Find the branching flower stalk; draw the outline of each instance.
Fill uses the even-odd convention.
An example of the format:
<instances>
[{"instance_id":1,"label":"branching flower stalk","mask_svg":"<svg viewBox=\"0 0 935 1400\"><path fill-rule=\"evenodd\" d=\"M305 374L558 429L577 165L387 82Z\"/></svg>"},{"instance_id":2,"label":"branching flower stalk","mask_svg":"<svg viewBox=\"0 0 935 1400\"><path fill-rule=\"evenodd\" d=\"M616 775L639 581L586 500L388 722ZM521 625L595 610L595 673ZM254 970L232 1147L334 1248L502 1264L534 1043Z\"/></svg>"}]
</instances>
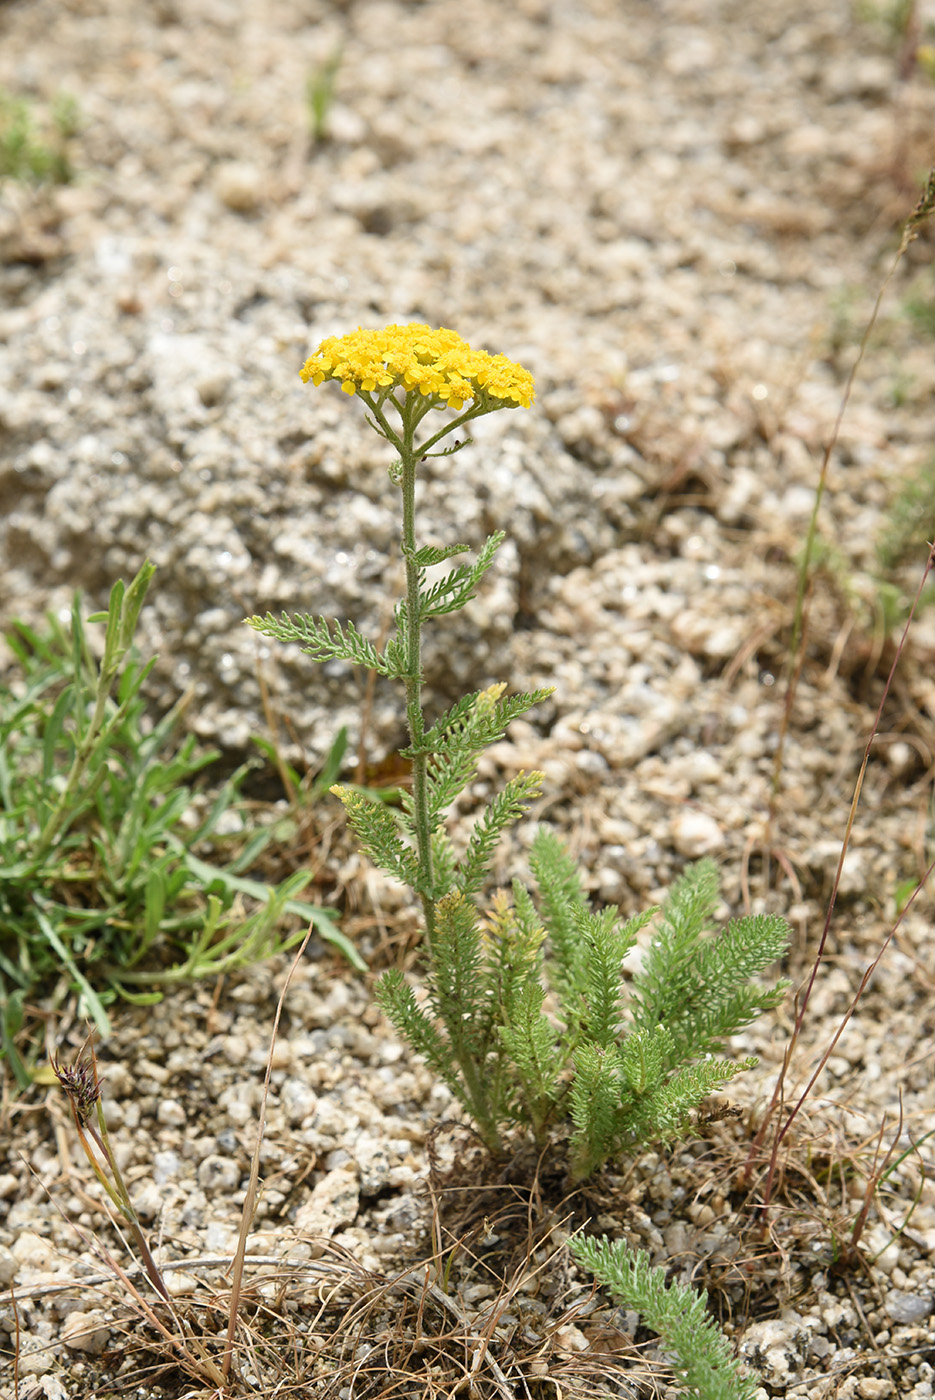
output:
<instances>
[{"instance_id":1,"label":"branching flower stalk","mask_svg":"<svg viewBox=\"0 0 935 1400\"><path fill-rule=\"evenodd\" d=\"M402 624L401 677L405 684L412 776L413 825L419 864L419 888L430 949L434 937L436 892L433 872L432 831L428 797L428 760L433 748L427 741L422 700L422 625L427 613L423 600L424 574L429 553L436 564L468 549L462 545L418 552L415 527L415 489L418 464L430 456L451 456L467 444L459 439L440 451L432 451L443 440L474 419L502 407L531 406L534 382L525 370L504 358L474 352L453 332L416 325L390 327L380 334L361 330L350 336L326 340L301 370L302 381L319 385L326 379L340 380L342 391L358 395L370 410L372 425L400 454L389 474L401 491L402 521L401 550L405 564L406 598L396 620ZM434 409L456 409L458 416L417 444L418 427ZM462 607L472 593L458 588L456 606ZM387 414L395 410L401 421L401 431L394 429ZM501 533L490 538L490 558L504 537Z\"/></svg>"},{"instance_id":2,"label":"branching flower stalk","mask_svg":"<svg viewBox=\"0 0 935 1400\"><path fill-rule=\"evenodd\" d=\"M418 465L430 456L452 456L470 441L458 439L437 452L438 444L474 419L501 408L531 405L535 388L528 372L507 358L474 351L453 331L414 324L388 327L380 332L363 330L325 340L300 371L304 382L338 381L343 391L358 396L367 407L371 426L393 446L399 457L388 473L400 490L402 514L401 549L405 565L406 593L396 608L397 637L388 644L382 658L349 625L346 638L339 626L306 618L304 624L287 619L250 618L251 626L284 639L309 641L308 628L317 628L314 645L305 649L321 661L339 655L404 681L410 747L402 754L412 762L411 814L418 876L412 883L422 902L429 950L435 935L435 903L440 894L434 872L433 835L438 827L429 806L429 758L436 750L437 733L427 733L422 701L422 628L426 618L462 607L473 595L474 589L505 535L491 535L474 566L457 568L440 584L427 588L426 569L467 551L468 545L418 549L415 526L415 488ZM418 442L419 427L433 410L455 409L457 416ZM346 804L352 824L363 814L359 800L339 786L334 789ZM550 693L544 690L528 700L532 703Z\"/></svg>"},{"instance_id":3,"label":"branching flower stalk","mask_svg":"<svg viewBox=\"0 0 935 1400\"><path fill-rule=\"evenodd\" d=\"M445 831L446 812L475 777L478 755L551 690L508 696L503 683L466 696L429 725L422 704L422 626L430 619L459 610L469 601L505 535L498 531L483 543L472 565L461 564L433 583L427 571L467 551L468 545L418 545L414 524L417 467L427 456L449 456L466 444L458 437L446 448L438 444L484 413L533 403L533 380L526 370L506 358L474 351L453 332L411 323L326 339L301 370L305 382L333 381L365 403L370 424L399 454L389 473L401 494L405 596L395 605L395 633L380 650L352 624L306 615L247 619L260 632L298 644L317 661L344 659L404 683L413 784L398 814L362 791L334 786L363 848L384 872L410 886L422 902L426 927L425 994L421 999L397 969L383 975L376 999L394 1024L469 1113L492 1154L502 1152L505 1132L521 1124L544 1149L553 1130L569 1140L569 1174L581 1181L617 1153L684 1134L702 1101L756 1061L713 1058L725 1039L782 998L787 983L768 988L753 980L788 946L788 926L773 915L741 919L713 938L709 926L718 901L718 870L708 861L689 870L671 891L661 925L624 1009L621 966L654 910L620 923L616 909L592 910L570 858L550 830L540 830L530 852L536 899L519 882L495 896L485 916L474 903L488 880L496 843L539 791L542 774L518 772L478 817L463 854L457 855ZM426 432L422 425L433 410L455 412L440 429Z\"/></svg>"}]
</instances>

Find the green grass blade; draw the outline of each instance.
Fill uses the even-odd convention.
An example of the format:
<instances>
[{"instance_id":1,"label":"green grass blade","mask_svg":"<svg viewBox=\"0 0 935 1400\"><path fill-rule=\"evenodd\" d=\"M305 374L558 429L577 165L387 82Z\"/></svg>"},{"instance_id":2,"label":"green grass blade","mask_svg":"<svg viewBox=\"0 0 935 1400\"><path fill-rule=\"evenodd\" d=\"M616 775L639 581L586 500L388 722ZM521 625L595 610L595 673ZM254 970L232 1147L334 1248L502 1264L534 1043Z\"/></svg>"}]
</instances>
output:
<instances>
[{"instance_id":1,"label":"green grass blade","mask_svg":"<svg viewBox=\"0 0 935 1400\"><path fill-rule=\"evenodd\" d=\"M37 923L42 933L80 990L88 1013L101 1036L105 1038L109 1037L112 1029L110 1020L95 990L78 968L73 958L48 919L37 905L35 909Z\"/></svg>"}]
</instances>

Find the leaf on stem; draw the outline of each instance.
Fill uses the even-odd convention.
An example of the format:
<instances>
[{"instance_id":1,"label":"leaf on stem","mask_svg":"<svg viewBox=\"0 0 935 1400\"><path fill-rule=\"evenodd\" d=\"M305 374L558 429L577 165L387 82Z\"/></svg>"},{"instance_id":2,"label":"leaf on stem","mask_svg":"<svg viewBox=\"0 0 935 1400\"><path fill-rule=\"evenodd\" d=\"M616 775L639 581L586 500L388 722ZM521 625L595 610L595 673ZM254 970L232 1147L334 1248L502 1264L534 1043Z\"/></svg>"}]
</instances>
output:
<instances>
[{"instance_id":1,"label":"leaf on stem","mask_svg":"<svg viewBox=\"0 0 935 1400\"><path fill-rule=\"evenodd\" d=\"M544 776L541 772L533 771L527 774L521 771L508 781L502 792L495 796L474 827L456 881L458 889L465 895L477 893L487 876L494 849L504 829L521 816L535 796L539 793Z\"/></svg>"},{"instance_id":2,"label":"leaf on stem","mask_svg":"<svg viewBox=\"0 0 935 1400\"><path fill-rule=\"evenodd\" d=\"M542 1010L546 992L536 978L529 977L511 1000L509 1012L504 1012L504 1023L498 1028L503 1047L514 1063L520 1082L521 1095L535 1136L539 1139L558 1096L558 1078L563 1065L562 1058L557 1048L555 1031Z\"/></svg>"},{"instance_id":3,"label":"leaf on stem","mask_svg":"<svg viewBox=\"0 0 935 1400\"><path fill-rule=\"evenodd\" d=\"M583 1030L588 1040L607 1049L616 1043L620 1035L621 1021L622 961L635 944L639 930L652 918L652 910L634 917L622 926L618 923L616 910L612 907L595 914L579 903L571 906L572 919L586 952L586 986Z\"/></svg>"},{"instance_id":4,"label":"leaf on stem","mask_svg":"<svg viewBox=\"0 0 935 1400\"><path fill-rule=\"evenodd\" d=\"M758 1380L743 1377L728 1341L706 1309L707 1294L674 1280L668 1283L665 1267L652 1268L648 1255L619 1240L611 1243L605 1235L600 1241L593 1238L578 1238L568 1245L575 1260L593 1273L599 1283L608 1289L617 1305L638 1311L646 1325L661 1337L666 1348L675 1353L674 1364L681 1383L699 1400L753 1400L758 1392Z\"/></svg>"},{"instance_id":5,"label":"leaf on stem","mask_svg":"<svg viewBox=\"0 0 935 1400\"><path fill-rule=\"evenodd\" d=\"M455 1066L450 1045L431 1020L418 1005L411 987L407 985L398 969L391 969L382 976L375 986L375 997L378 1004L399 1033L407 1040L416 1052L424 1057L428 1065L445 1083L458 1100L468 1108L466 1096Z\"/></svg>"},{"instance_id":6,"label":"leaf on stem","mask_svg":"<svg viewBox=\"0 0 935 1400\"><path fill-rule=\"evenodd\" d=\"M530 864L537 886L544 920L554 961L550 967L550 980L562 998L566 1014L575 1020L581 1015L577 1009L587 985L586 947L578 935L578 928L572 911L575 907L586 908L576 866L559 838L548 827L540 827L530 851Z\"/></svg>"},{"instance_id":7,"label":"leaf on stem","mask_svg":"<svg viewBox=\"0 0 935 1400\"><path fill-rule=\"evenodd\" d=\"M583 1043L575 1055L575 1075L570 1094L570 1116L575 1129L571 1141L573 1156L573 1176L579 1180L588 1175L613 1152L617 1137L617 1118L620 1100L620 1091L616 1053L590 1043Z\"/></svg>"},{"instance_id":8,"label":"leaf on stem","mask_svg":"<svg viewBox=\"0 0 935 1400\"><path fill-rule=\"evenodd\" d=\"M422 619L447 614L459 609L474 597L474 591L480 580L492 564L496 551L505 538L505 532L496 532L485 541L474 564L461 566L427 589L424 574L420 572L419 588L420 604L420 615ZM459 545L451 548L449 553L435 551L441 557L430 561L436 563L463 551L465 547ZM421 549L416 557L422 568L419 556L427 552Z\"/></svg>"},{"instance_id":9,"label":"leaf on stem","mask_svg":"<svg viewBox=\"0 0 935 1400\"><path fill-rule=\"evenodd\" d=\"M263 617L255 616L245 619L254 630L282 641L299 643L303 652L317 661L340 659L365 667L390 678L398 678L407 674L397 651L393 657L381 656L372 642L362 636L351 621L343 625L339 621L308 615L290 617L285 613L277 620L271 613Z\"/></svg>"},{"instance_id":10,"label":"leaf on stem","mask_svg":"<svg viewBox=\"0 0 935 1400\"><path fill-rule=\"evenodd\" d=\"M790 984L785 979L769 989L751 980L787 951L790 933L787 922L776 915L760 915L740 918L718 935L706 936L705 930L718 898L719 880L716 866L709 860L690 867L674 887L664 907L662 924L640 972L634 978L632 1001L634 1024L646 1029L662 1021L673 1036L673 1064L708 1053L766 1009L779 1004Z\"/></svg>"},{"instance_id":11,"label":"leaf on stem","mask_svg":"<svg viewBox=\"0 0 935 1400\"><path fill-rule=\"evenodd\" d=\"M374 800L359 791L337 784L330 789L344 805L350 825L370 858L388 874L422 893L418 861L415 852L401 840L394 817L385 804Z\"/></svg>"}]
</instances>

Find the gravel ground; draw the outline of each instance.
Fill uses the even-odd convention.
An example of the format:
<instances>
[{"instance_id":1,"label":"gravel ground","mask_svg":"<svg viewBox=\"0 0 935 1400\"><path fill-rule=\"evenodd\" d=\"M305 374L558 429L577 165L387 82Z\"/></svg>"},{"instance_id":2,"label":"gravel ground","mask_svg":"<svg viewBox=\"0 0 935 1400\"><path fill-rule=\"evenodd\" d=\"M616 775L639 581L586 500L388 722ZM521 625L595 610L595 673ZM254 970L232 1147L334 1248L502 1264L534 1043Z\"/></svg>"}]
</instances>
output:
<instances>
[{"instance_id":1,"label":"gravel ground","mask_svg":"<svg viewBox=\"0 0 935 1400\"><path fill-rule=\"evenodd\" d=\"M13 0L0 6L0 86L47 102L64 90L80 105L76 183L47 195L0 188L0 615L35 622L81 587L94 607L148 555L159 567L140 642L160 655L150 699L163 707L193 685L192 727L236 761L262 726L257 660L314 762L344 722L356 742L362 708L358 676L259 646L243 615L286 609L347 617L378 634L400 579L395 502L385 452L350 399L299 383L300 364L324 335L411 319L454 328L473 344L521 361L537 376L535 409L485 418L456 460L427 463L419 509L426 538L478 543L494 528L510 535L480 597L428 640L427 679L435 705L500 678L557 692L490 754L463 814L519 766L546 770L545 813L572 842L595 894L630 911L660 895L689 859L712 853L723 864L726 906L780 909L797 929L790 973L801 978L814 954L857 773L893 647L873 625L882 603L874 551L898 483L929 460L932 439L931 236L913 243L888 292L833 457L819 525L831 547L812 603L809 647L784 752L780 796L769 814L796 574L821 460L862 331L935 151L935 87L902 44L843 0L781 0L760 9L731 0L514 1L294 0ZM923 895L901 925L814 1093L785 1214L764 1243L717 1174L743 1161L746 1121L665 1160L646 1156L605 1216L719 1296L767 1397L932 1397L935 1194L932 1130L932 902ZM365 1271L394 1273L425 1251L427 1136L453 1107L375 1013L364 982L322 952L298 969L274 1061L261 1209L250 1251L309 1264L341 1249ZM286 969L274 964L224 986L179 991L154 1008L125 1008L103 1053L113 1134L164 1259L230 1255L245 1185L272 1013ZM99 1271L85 1232L111 1241L58 1101L33 1093L5 1113L10 1145L0 1166L0 1278L21 1300L0 1306L0 1328L20 1337L21 1363L0 1384L4 1397L120 1394L119 1293L90 1289L32 1297L30 1290ZM935 623L920 617L871 757L831 935L794 1072L803 1085L889 928L897 889L931 858ZM735 1040L762 1062L732 1096L747 1109L768 1100L792 1025L787 1009ZM862 1202L881 1124L895 1162L865 1227L866 1268L841 1276L831 1264ZM307 77L340 53L327 142L310 139L304 93ZM378 686L366 736L376 762L402 740L400 697ZM346 853L341 879L360 875L377 918L400 917L400 894ZM561 1324L549 1367L600 1349L581 1317ZM503 852L503 875L523 870L531 822ZM911 594L926 557L925 526L900 584ZM132 1384L140 1398L183 1393L165 1376ZM554 1257L547 1274L587 1297L587 1284ZM187 1298L194 1275L176 1272L172 1291ZM935 12L917 3L918 41ZM484 1298L463 1293L482 1328ZM648 1394L621 1377L609 1393Z\"/></svg>"}]
</instances>

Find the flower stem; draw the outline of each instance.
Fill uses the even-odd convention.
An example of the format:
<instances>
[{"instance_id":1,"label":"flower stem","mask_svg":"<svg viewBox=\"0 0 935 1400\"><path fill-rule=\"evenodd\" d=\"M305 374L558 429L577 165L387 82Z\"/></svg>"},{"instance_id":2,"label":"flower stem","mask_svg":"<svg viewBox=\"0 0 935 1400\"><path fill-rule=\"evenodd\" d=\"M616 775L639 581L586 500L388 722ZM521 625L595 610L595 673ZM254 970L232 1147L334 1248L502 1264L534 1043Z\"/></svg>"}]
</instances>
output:
<instances>
[{"instance_id":1,"label":"flower stem","mask_svg":"<svg viewBox=\"0 0 935 1400\"><path fill-rule=\"evenodd\" d=\"M415 561L415 480L418 457L413 445L414 423L407 417L401 451L402 547L406 572L406 647L407 671L405 676L407 721L412 749L412 785L413 817L420 876L420 895L424 913L429 951L432 947L435 923L430 819L428 809L427 756L423 746L425 729L421 698L422 681L420 571Z\"/></svg>"}]
</instances>

